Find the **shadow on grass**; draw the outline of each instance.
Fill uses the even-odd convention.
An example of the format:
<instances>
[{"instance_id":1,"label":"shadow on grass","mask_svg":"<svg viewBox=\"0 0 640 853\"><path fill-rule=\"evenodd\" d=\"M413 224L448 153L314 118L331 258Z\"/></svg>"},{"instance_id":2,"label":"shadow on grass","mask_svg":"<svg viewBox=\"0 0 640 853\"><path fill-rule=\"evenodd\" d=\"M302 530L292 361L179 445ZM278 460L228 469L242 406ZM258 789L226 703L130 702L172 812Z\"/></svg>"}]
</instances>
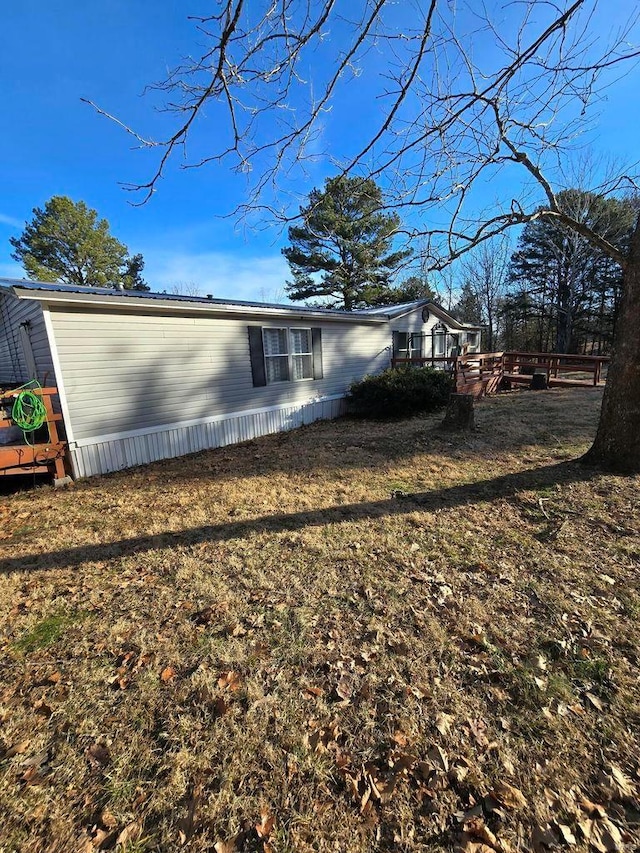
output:
<instances>
[{"instance_id":1,"label":"shadow on grass","mask_svg":"<svg viewBox=\"0 0 640 853\"><path fill-rule=\"evenodd\" d=\"M197 545L206 542L221 542L264 533L276 533L332 524L403 515L416 512L430 512L445 508L461 507L477 501L489 501L513 496L517 491L548 487L556 484L588 481L597 471L579 462L571 461L508 474L471 484L465 484L376 501L341 505L322 509L283 514L266 515L261 517L146 536L132 537L98 545L80 546L0 561L0 573L7 573L37 569L57 569L78 567L85 563L140 555L150 551Z\"/></svg>"}]
</instances>

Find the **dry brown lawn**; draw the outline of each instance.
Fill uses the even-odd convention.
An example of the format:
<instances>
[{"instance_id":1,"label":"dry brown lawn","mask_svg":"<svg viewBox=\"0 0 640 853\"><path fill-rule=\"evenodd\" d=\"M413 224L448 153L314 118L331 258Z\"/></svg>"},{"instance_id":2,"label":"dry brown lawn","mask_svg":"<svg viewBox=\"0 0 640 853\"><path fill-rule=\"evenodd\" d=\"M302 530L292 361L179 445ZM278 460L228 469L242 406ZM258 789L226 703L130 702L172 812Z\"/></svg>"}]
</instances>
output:
<instances>
[{"instance_id":1,"label":"dry brown lawn","mask_svg":"<svg viewBox=\"0 0 640 853\"><path fill-rule=\"evenodd\" d=\"M231 447L78 483L65 491L43 487L1 497L0 851L274 851L386 851L461 850L471 853L533 849L636 850L639 842L640 480L598 474L572 461L588 446L596 425L600 391L567 389L507 394L479 404L474 435L439 433L440 415L395 423L329 422Z\"/></svg>"}]
</instances>

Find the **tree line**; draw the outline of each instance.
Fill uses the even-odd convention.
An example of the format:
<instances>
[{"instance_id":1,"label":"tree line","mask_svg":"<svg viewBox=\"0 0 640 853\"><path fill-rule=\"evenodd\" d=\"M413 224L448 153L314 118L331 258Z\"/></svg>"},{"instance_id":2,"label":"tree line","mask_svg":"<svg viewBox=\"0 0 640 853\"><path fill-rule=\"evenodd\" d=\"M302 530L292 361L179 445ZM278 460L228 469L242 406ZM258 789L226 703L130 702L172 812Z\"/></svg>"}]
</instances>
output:
<instances>
[{"instance_id":1,"label":"tree line","mask_svg":"<svg viewBox=\"0 0 640 853\"><path fill-rule=\"evenodd\" d=\"M564 223L542 216L525 224L514 251L503 236L483 243L459 262L458 287L450 283L445 306L458 319L483 326L482 348L606 355L612 348L623 285L622 268L611 257ZM399 238L404 226L398 213L385 212L384 192L374 180L343 176L326 179L322 188L314 188L300 211L300 221L288 229L288 245L282 249L292 276L283 289L289 300L347 311L426 299L442 301L436 279L406 271L420 261L420 253ZM28 276L44 281L60 281L68 284L150 290L142 275L144 260L140 253L131 255L127 247L110 233L109 223L86 205L63 196L53 196L42 209L36 207L20 238L11 238L15 259L21 262ZM614 198L570 188L557 194L559 202L568 213L626 253L640 205L636 197Z\"/></svg>"}]
</instances>

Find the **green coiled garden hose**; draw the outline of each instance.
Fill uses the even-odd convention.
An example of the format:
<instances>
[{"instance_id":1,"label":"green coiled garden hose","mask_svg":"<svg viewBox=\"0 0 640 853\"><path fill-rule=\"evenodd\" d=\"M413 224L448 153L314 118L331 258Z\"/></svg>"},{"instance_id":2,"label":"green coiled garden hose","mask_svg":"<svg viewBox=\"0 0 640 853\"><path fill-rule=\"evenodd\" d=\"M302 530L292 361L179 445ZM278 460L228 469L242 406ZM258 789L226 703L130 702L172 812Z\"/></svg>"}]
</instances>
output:
<instances>
[{"instance_id":1,"label":"green coiled garden hose","mask_svg":"<svg viewBox=\"0 0 640 853\"><path fill-rule=\"evenodd\" d=\"M35 393L32 389L41 387L38 382L34 380L19 388L11 411L11 418L15 425L23 431L25 442L29 444L27 433L33 433L42 427L47 421L47 412L41 396Z\"/></svg>"}]
</instances>

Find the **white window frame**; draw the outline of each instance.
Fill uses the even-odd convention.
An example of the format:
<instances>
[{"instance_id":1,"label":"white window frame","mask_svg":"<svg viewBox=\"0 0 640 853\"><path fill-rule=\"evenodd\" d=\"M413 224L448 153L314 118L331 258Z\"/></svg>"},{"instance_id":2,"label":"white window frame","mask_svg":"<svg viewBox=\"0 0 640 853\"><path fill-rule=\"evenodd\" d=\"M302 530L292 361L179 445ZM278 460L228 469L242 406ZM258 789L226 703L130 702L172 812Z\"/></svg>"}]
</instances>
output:
<instances>
[{"instance_id":1,"label":"white window frame","mask_svg":"<svg viewBox=\"0 0 640 853\"><path fill-rule=\"evenodd\" d=\"M311 327L302 327L298 326L288 327L281 326L277 327L263 327L263 356L265 363L265 377L267 385L282 384L292 382L310 381L314 379L313 356L313 340ZM267 355L265 351L264 340L265 333L270 331L285 332L286 336L287 352L275 355ZM288 370L288 379L270 380L267 367L267 360L271 358L287 358ZM308 339L310 347L309 351L302 353L294 353L292 343L292 333L295 331L303 331L308 333ZM294 358L302 356L310 357L311 363L311 375L297 378L294 377Z\"/></svg>"},{"instance_id":2,"label":"white window frame","mask_svg":"<svg viewBox=\"0 0 640 853\"><path fill-rule=\"evenodd\" d=\"M435 331L433 335L433 346L434 350L433 357L445 357L447 331ZM440 343L440 347L436 346L439 341Z\"/></svg>"}]
</instances>

